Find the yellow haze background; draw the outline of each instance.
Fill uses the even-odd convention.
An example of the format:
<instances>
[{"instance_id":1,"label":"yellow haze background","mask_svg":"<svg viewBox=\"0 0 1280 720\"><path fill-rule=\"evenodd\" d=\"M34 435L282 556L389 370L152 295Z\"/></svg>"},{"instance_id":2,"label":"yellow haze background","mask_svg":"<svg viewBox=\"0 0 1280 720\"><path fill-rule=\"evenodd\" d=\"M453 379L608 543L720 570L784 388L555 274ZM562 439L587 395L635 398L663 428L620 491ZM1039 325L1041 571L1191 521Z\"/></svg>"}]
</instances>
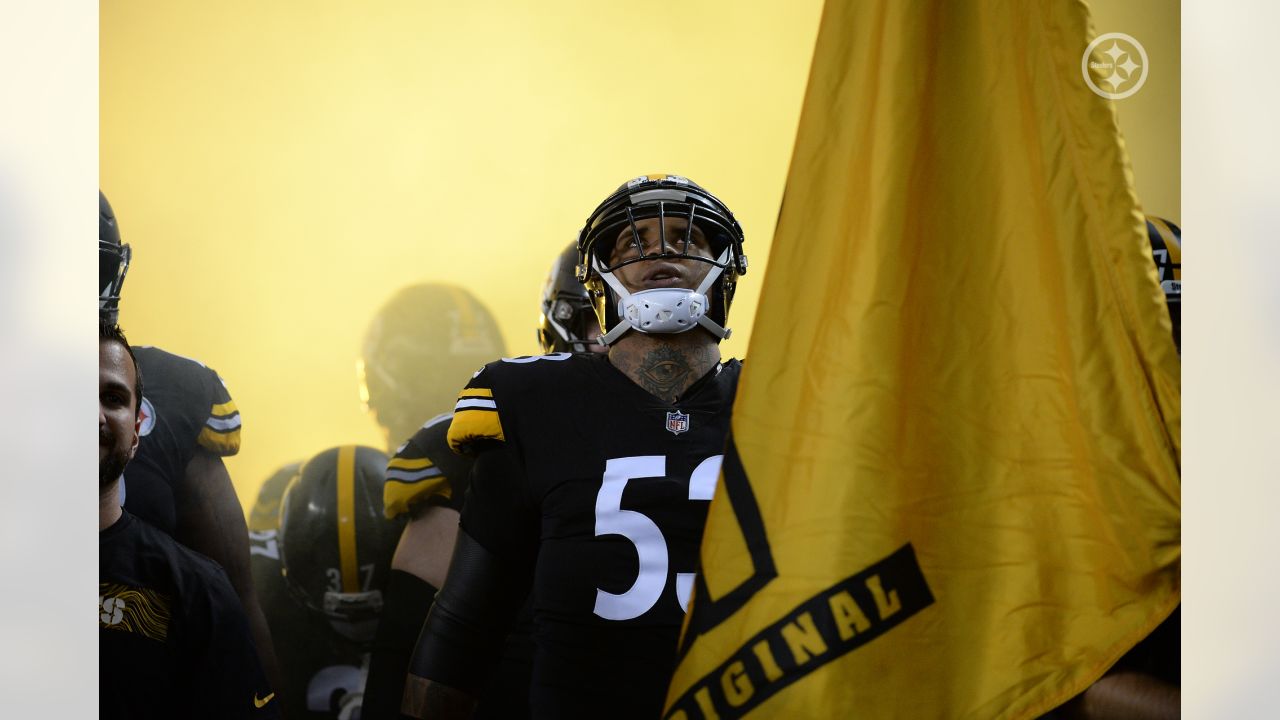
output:
<instances>
[{"instance_id":1,"label":"yellow haze background","mask_svg":"<svg viewBox=\"0 0 1280 720\"><path fill-rule=\"evenodd\" d=\"M416 281L452 282L468 288L492 309L512 354L534 354L538 298L547 270L597 203L625 179L651 172L685 173L724 199L744 225L751 268L738 289L724 354L741 357L747 346L793 143L821 6L817 0L777 3L706 0L610 3L565 0L471 3L302 1L201 3L140 1L104 3L100 9L100 182L136 255L123 294L121 321L133 340L199 359L220 372L244 416L241 453L227 462L243 504L250 506L260 485L276 467L341 443L384 444L358 397L355 368L366 323L392 292ZM1140 93L1117 104L1147 211L1179 220L1179 10L1176 1L1113 1L1094 5L1096 30L1132 34L1147 47L1152 73ZM423 420L448 408L422 408Z\"/></svg>"}]
</instances>

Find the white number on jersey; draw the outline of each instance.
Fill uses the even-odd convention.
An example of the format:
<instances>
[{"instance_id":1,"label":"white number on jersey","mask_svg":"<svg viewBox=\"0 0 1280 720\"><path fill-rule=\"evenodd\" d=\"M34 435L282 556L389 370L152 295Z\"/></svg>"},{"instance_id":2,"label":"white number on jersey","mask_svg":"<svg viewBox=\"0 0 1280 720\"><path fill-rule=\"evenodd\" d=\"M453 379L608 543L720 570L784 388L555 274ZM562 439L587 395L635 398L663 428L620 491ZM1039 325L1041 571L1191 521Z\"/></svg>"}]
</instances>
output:
<instances>
[{"instance_id":1,"label":"white number on jersey","mask_svg":"<svg viewBox=\"0 0 1280 720\"><path fill-rule=\"evenodd\" d=\"M635 545L639 561L639 572L631 588L620 595L598 588L593 613L608 620L628 620L641 616L655 605L665 589L669 567L667 544L661 530L654 521L639 511L621 510L622 495L628 480L666 476L666 457L658 455L607 459L602 484L595 503L595 535L622 535ZM689 500L711 500L724 455L714 455L703 460L690 475ZM687 610L695 573L676 573L676 592L681 608Z\"/></svg>"},{"instance_id":2,"label":"white number on jersey","mask_svg":"<svg viewBox=\"0 0 1280 720\"><path fill-rule=\"evenodd\" d=\"M250 544L250 554L264 556L271 559L279 560L279 551L276 530L267 530L263 531L249 531Z\"/></svg>"}]
</instances>

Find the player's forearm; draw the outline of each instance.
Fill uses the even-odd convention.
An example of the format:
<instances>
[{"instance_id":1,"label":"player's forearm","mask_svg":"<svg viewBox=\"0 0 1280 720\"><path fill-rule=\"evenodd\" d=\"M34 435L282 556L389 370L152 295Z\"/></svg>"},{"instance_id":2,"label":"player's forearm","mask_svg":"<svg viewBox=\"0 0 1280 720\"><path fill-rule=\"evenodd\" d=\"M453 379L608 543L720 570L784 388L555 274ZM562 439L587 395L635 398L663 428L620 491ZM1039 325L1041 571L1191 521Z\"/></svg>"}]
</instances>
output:
<instances>
[{"instance_id":1,"label":"player's forearm","mask_svg":"<svg viewBox=\"0 0 1280 720\"><path fill-rule=\"evenodd\" d=\"M393 570L400 570L411 574L434 587L443 586L453 551L459 523L459 512L451 508L440 506L431 506L415 512L405 527L392 559L391 566Z\"/></svg>"},{"instance_id":2,"label":"player's forearm","mask_svg":"<svg viewBox=\"0 0 1280 720\"><path fill-rule=\"evenodd\" d=\"M419 636L429 608L436 591L434 587L408 572L392 569L384 590L384 604L372 650L361 718L365 720L398 720L407 671L416 640Z\"/></svg>"},{"instance_id":3,"label":"player's forearm","mask_svg":"<svg viewBox=\"0 0 1280 720\"><path fill-rule=\"evenodd\" d=\"M1118 671L1104 677L1062 709L1065 716L1073 720L1172 720L1180 717L1180 688L1145 673L1130 671Z\"/></svg>"},{"instance_id":4,"label":"player's forearm","mask_svg":"<svg viewBox=\"0 0 1280 720\"><path fill-rule=\"evenodd\" d=\"M187 466L181 489L177 494L178 526L178 539L189 547L211 558L222 566L232 584L249 620L250 630L265 673L273 688L281 688L280 676L272 641L264 613L258 601L251 573L248 532L241 506L224 463L219 456L204 450L198 450Z\"/></svg>"},{"instance_id":5,"label":"player's forearm","mask_svg":"<svg viewBox=\"0 0 1280 720\"><path fill-rule=\"evenodd\" d=\"M527 595L527 585L518 581L524 574L515 570L487 550L464 531L459 530L447 578L437 594L418 639L409 667L409 675L476 696L500 653L502 643L519 608L519 600ZM419 684L415 697L422 700L425 688Z\"/></svg>"},{"instance_id":6,"label":"player's forearm","mask_svg":"<svg viewBox=\"0 0 1280 720\"><path fill-rule=\"evenodd\" d=\"M404 695L401 706L401 712L411 717L426 720L465 720L471 717L476 707L476 699L468 693L430 680L410 674L406 679Z\"/></svg>"}]
</instances>

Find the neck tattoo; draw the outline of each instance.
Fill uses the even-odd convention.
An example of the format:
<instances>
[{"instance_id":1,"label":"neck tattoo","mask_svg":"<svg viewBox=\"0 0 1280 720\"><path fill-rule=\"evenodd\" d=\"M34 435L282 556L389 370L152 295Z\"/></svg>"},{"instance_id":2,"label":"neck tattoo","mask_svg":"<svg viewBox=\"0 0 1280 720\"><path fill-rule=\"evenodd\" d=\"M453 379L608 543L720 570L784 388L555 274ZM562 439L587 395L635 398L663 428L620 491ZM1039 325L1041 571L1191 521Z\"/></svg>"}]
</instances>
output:
<instances>
[{"instance_id":1,"label":"neck tattoo","mask_svg":"<svg viewBox=\"0 0 1280 720\"><path fill-rule=\"evenodd\" d=\"M684 354L670 347L658 347L649 352L641 359L636 368L637 380L645 390L670 403L674 403L679 394L696 380L693 367Z\"/></svg>"},{"instance_id":2,"label":"neck tattoo","mask_svg":"<svg viewBox=\"0 0 1280 720\"><path fill-rule=\"evenodd\" d=\"M715 344L680 344L669 342L625 343L611 350L610 357L611 362L645 390L668 404L673 404L690 386L715 365L718 359Z\"/></svg>"}]
</instances>

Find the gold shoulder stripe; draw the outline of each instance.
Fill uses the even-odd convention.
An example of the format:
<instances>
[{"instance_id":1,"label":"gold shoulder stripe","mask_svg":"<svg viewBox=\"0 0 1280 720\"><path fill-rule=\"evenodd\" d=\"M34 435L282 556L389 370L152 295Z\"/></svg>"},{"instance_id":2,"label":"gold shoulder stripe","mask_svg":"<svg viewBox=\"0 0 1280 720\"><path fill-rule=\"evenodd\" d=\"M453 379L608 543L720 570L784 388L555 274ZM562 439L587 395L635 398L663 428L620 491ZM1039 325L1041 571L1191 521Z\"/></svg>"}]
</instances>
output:
<instances>
[{"instance_id":1,"label":"gold shoulder stripe","mask_svg":"<svg viewBox=\"0 0 1280 720\"><path fill-rule=\"evenodd\" d=\"M197 439L198 444L208 450L222 456L229 456L237 454L240 446L240 432L238 428L231 432L218 432L206 425L201 431Z\"/></svg>"},{"instance_id":2,"label":"gold shoulder stripe","mask_svg":"<svg viewBox=\"0 0 1280 720\"><path fill-rule=\"evenodd\" d=\"M448 441L450 448L457 452L461 452L466 445L474 441L488 439L501 441L505 439L498 412L490 410L464 410L457 411L448 432Z\"/></svg>"},{"instance_id":3,"label":"gold shoulder stripe","mask_svg":"<svg viewBox=\"0 0 1280 720\"><path fill-rule=\"evenodd\" d=\"M444 476L439 476L430 480L413 483L406 483L390 480L384 484L384 514L388 519L392 519L408 512L412 506L416 505L436 496L442 497L447 500L451 498L451 485Z\"/></svg>"},{"instance_id":4,"label":"gold shoulder stripe","mask_svg":"<svg viewBox=\"0 0 1280 720\"><path fill-rule=\"evenodd\" d=\"M388 469L419 470L434 466L432 462L429 458L406 458L394 457L388 463Z\"/></svg>"},{"instance_id":5,"label":"gold shoulder stripe","mask_svg":"<svg viewBox=\"0 0 1280 720\"><path fill-rule=\"evenodd\" d=\"M492 389L486 388L465 388L459 393L459 398L493 398L493 393Z\"/></svg>"},{"instance_id":6,"label":"gold shoulder stripe","mask_svg":"<svg viewBox=\"0 0 1280 720\"><path fill-rule=\"evenodd\" d=\"M228 400L227 402L213 405L211 409L211 415L218 417L224 417L239 412L233 400Z\"/></svg>"}]
</instances>

